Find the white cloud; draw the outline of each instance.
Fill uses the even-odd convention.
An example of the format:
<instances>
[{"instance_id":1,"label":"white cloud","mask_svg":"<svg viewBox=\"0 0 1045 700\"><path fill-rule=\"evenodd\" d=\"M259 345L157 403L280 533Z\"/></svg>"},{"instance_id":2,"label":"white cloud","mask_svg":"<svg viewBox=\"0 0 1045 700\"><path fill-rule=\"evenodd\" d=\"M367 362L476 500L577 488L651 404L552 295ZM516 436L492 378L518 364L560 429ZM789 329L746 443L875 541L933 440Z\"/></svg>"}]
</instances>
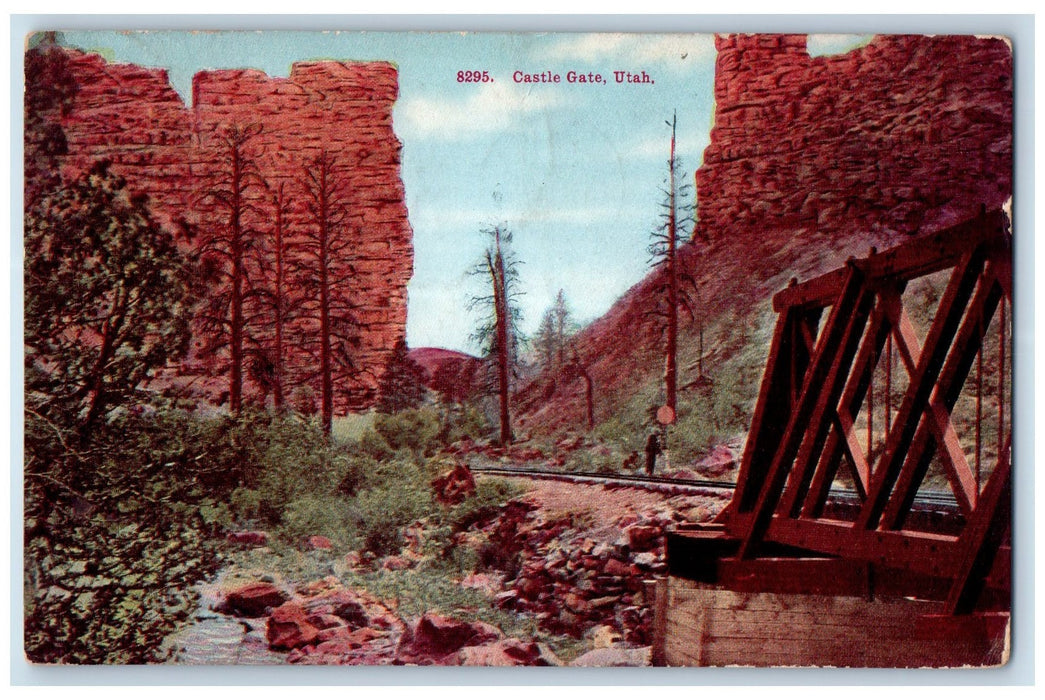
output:
<instances>
[{"instance_id":1,"label":"white cloud","mask_svg":"<svg viewBox=\"0 0 1045 700\"><path fill-rule=\"evenodd\" d=\"M615 59L638 68L654 63L678 70L692 69L695 63L714 60L716 56L713 34L670 34L656 35L606 33L579 35L565 38L547 48L540 49L540 58L563 61L582 61L589 64L610 59Z\"/></svg>"},{"instance_id":2,"label":"white cloud","mask_svg":"<svg viewBox=\"0 0 1045 700\"><path fill-rule=\"evenodd\" d=\"M845 53L868 43L875 35L835 34L810 34L807 38L807 50L810 56L818 56Z\"/></svg>"},{"instance_id":3,"label":"white cloud","mask_svg":"<svg viewBox=\"0 0 1045 700\"><path fill-rule=\"evenodd\" d=\"M578 225L613 220L621 214L620 209L613 207L597 207L562 209L535 208L508 211L489 208L420 209L411 212L411 219L415 229L439 229L484 226L506 221L511 227L537 223L544 224L550 223Z\"/></svg>"},{"instance_id":4,"label":"white cloud","mask_svg":"<svg viewBox=\"0 0 1045 700\"><path fill-rule=\"evenodd\" d=\"M396 109L397 132L415 138L425 138L452 141L468 139L476 135L517 130L526 124L533 114L563 105L565 101L561 94L548 86L522 86L506 82L493 82L480 85L472 95L461 99L449 99L442 97L409 97L402 99Z\"/></svg>"},{"instance_id":5,"label":"white cloud","mask_svg":"<svg viewBox=\"0 0 1045 700\"><path fill-rule=\"evenodd\" d=\"M625 158L638 158L668 160L670 144L669 136L666 128L664 136L649 137L625 147L623 154ZM689 130L677 139L676 150L687 161L687 166L691 167L696 165L693 160L701 157L709 142L709 136L696 130Z\"/></svg>"}]
</instances>

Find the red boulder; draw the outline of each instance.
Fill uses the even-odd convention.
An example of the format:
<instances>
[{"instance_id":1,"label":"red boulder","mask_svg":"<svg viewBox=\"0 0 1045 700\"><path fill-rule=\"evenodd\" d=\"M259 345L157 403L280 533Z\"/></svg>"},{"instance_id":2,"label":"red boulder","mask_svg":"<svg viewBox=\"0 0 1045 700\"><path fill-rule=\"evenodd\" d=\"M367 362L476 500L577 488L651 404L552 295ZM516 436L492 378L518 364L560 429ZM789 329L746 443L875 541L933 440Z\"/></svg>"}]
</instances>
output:
<instances>
[{"instance_id":1,"label":"red boulder","mask_svg":"<svg viewBox=\"0 0 1045 700\"><path fill-rule=\"evenodd\" d=\"M314 643L318 639L319 631L309 620L305 610L298 603L288 602L273 610L268 620L267 631L267 638L271 649L278 650L286 650L298 648Z\"/></svg>"},{"instance_id":2,"label":"red boulder","mask_svg":"<svg viewBox=\"0 0 1045 700\"><path fill-rule=\"evenodd\" d=\"M438 477L430 483L437 501L444 505L455 505L460 503L476 491L476 487L474 477L466 465L458 462L454 469Z\"/></svg>"},{"instance_id":3,"label":"red boulder","mask_svg":"<svg viewBox=\"0 0 1045 700\"><path fill-rule=\"evenodd\" d=\"M250 617L259 617L265 614L267 609L279 606L288 599L288 595L271 583L257 582L242 586L226 593L224 607L232 613Z\"/></svg>"},{"instance_id":4,"label":"red boulder","mask_svg":"<svg viewBox=\"0 0 1045 700\"><path fill-rule=\"evenodd\" d=\"M400 648L397 658L397 663L426 664L439 664L448 655L466 646L478 646L503 637L502 631L491 625L480 622L470 623L434 613L426 613L411 630L410 639Z\"/></svg>"},{"instance_id":5,"label":"red boulder","mask_svg":"<svg viewBox=\"0 0 1045 700\"><path fill-rule=\"evenodd\" d=\"M630 547L634 550L643 551L654 548L657 544L661 534L661 529L655 526L647 525L633 525L626 530Z\"/></svg>"}]
</instances>

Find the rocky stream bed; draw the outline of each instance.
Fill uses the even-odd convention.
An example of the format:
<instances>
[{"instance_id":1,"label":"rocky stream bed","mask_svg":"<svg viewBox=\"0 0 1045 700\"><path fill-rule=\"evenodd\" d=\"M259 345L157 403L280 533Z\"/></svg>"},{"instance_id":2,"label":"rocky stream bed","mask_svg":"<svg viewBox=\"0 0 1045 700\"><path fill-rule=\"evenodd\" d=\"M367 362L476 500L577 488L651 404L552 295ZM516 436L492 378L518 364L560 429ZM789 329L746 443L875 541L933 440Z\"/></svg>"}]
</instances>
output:
<instances>
[{"instance_id":1,"label":"rocky stream bed","mask_svg":"<svg viewBox=\"0 0 1045 700\"><path fill-rule=\"evenodd\" d=\"M674 522L710 519L725 502L725 498L655 495L636 489L549 483L533 486L526 496L509 502L497 515L459 535L458 546L478 552L479 569L453 579L456 585L479 593L489 609L530 622L535 634L510 634L484 620L472 609L408 611L396 596L383 598L368 591L361 581L414 572L423 577L434 563L425 554L426 525L420 522L407 530L407 546L398 554L370 560L356 552L338 555L323 538L312 538L306 546L336 574L289 581L274 572L226 567L211 581L199 586L200 605L189 624L165 641L172 664L433 665L517 666L522 665L630 666L649 664L651 611L644 597L643 581L665 571L663 531ZM243 549L267 552L265 533L234 533L229 539ZM548 639L577 639L568 660L557 655Z\"/></svg>"}]
</instances>

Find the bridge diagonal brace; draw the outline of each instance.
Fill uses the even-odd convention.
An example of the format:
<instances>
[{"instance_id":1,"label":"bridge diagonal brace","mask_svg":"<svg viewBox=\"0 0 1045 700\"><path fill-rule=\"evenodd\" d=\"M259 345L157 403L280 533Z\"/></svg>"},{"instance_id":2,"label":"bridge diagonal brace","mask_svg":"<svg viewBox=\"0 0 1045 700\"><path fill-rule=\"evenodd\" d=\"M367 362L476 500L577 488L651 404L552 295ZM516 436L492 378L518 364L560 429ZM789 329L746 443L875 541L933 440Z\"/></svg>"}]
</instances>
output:
<instances>
[{"instance_id":1,"label":"bridge diagonal brace","mask_svg":"<svg viewBox=\"0 0 1045 700\"><path fill-rule=\"evenodd\" d=\"M945 467L953 477L952 482L963 494L958 500L964 500L969 507L974 506L976 495L976 486L975 477L962 449L950 419L949 410L937 400L930 400L929 412L930 426L938 443L943 449L942 456L946 463ZM921 358L922 350L910 319L902 305L901 300L897 297L891 301L887 312L895 325L895 337L902 362L910 377Z\"/></svg>"},{"instance_id":2,"label":"bridge diagonal brace","mask_svg":"<svg viewBox=\"0 0 1045 700\"><path fill-rule=\"evenodd\" d=\"M871 295L863 284L865 276L851 264L842 293L832 308L808 371L798 403L791 415L781 441L774 454L768 473L737 555L739 559L752 558L772 519L793 462L808 462L816 444L825 440L829 423L825 419L829 405L836 405L871 305Z\"/></svg>"},{"instance_id":3,"label":"bridge diagonal brace","mask_svg":"<svg viewBox=\"0 0 1045 700\"><path fill-rule=\"evenodd\" d=\"M868 496L854 526L863 529L875 529L898 480L917 427L921 422L916 418L923 414L940 368L945 360L969 299L972 295L985 262L985 252L981 246L966 254L951 276L909 385L895 419L895 428L888 436L886 446L874 470Z\"/></svg>"},{"instance_id":4,"label":"bridge diagonal brace","mask_svg":"<svg viewBox=\"0 0 1045 700\"><path fill-rule=\"evenodd\" d=\"M994 565L1006 533L1011 523L1012 486L1010 452L1012 446L1010 441L1005 447L985 487L977 513L964 532L959 544L964 553L945 605L945 612L954 615L965 614L972 611L985 584L985 578Z\"/></svg>"},{"instance_id":5,"label":"bridge diagonal brace","mask_svg":"<svg viewBox=\"0 0 1045 700\"><path fill-rule=\"evenodd\" d=\"M968 311L958 331L937 378L931 385L931 391L924 414L918 425L893 491L881 519L881 527L885 529L899 528L910 509L932 457L937 440L939 418L934 415L934 405L939 405L947 425L950 425L949 416L971 367L977 350L981 346L987 323L982 322L992 316L1002 296L1002 290L993 272L993 267L989 263L973 298L968 305ZM959 505L967 516L975 508L975 497L969 498L967 488L975 492L975 481L967 462L962 455L966 473L962 475L946 457L942 461Z\"/></svg>"}]
</instances>

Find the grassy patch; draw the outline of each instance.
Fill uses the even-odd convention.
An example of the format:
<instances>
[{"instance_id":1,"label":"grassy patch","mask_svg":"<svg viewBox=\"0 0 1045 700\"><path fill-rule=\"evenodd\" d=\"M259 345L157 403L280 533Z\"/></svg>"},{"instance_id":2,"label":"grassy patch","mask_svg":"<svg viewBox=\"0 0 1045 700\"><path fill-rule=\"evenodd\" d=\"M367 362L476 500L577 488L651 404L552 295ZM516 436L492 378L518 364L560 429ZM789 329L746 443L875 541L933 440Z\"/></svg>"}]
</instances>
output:
<instances>
[{"instance_id":1,"label":"grassy patch","mask_svg":"<svg viewBox=\"0 0 1045 700\"><path fill-rule=\"evenodd\" d=\"M372 428L376 419L376 413L367 412L334 417L332 423L332 436L336 444L345 445L358 443L362 437L365 431Z\"/></svg>"}]
</instances>

